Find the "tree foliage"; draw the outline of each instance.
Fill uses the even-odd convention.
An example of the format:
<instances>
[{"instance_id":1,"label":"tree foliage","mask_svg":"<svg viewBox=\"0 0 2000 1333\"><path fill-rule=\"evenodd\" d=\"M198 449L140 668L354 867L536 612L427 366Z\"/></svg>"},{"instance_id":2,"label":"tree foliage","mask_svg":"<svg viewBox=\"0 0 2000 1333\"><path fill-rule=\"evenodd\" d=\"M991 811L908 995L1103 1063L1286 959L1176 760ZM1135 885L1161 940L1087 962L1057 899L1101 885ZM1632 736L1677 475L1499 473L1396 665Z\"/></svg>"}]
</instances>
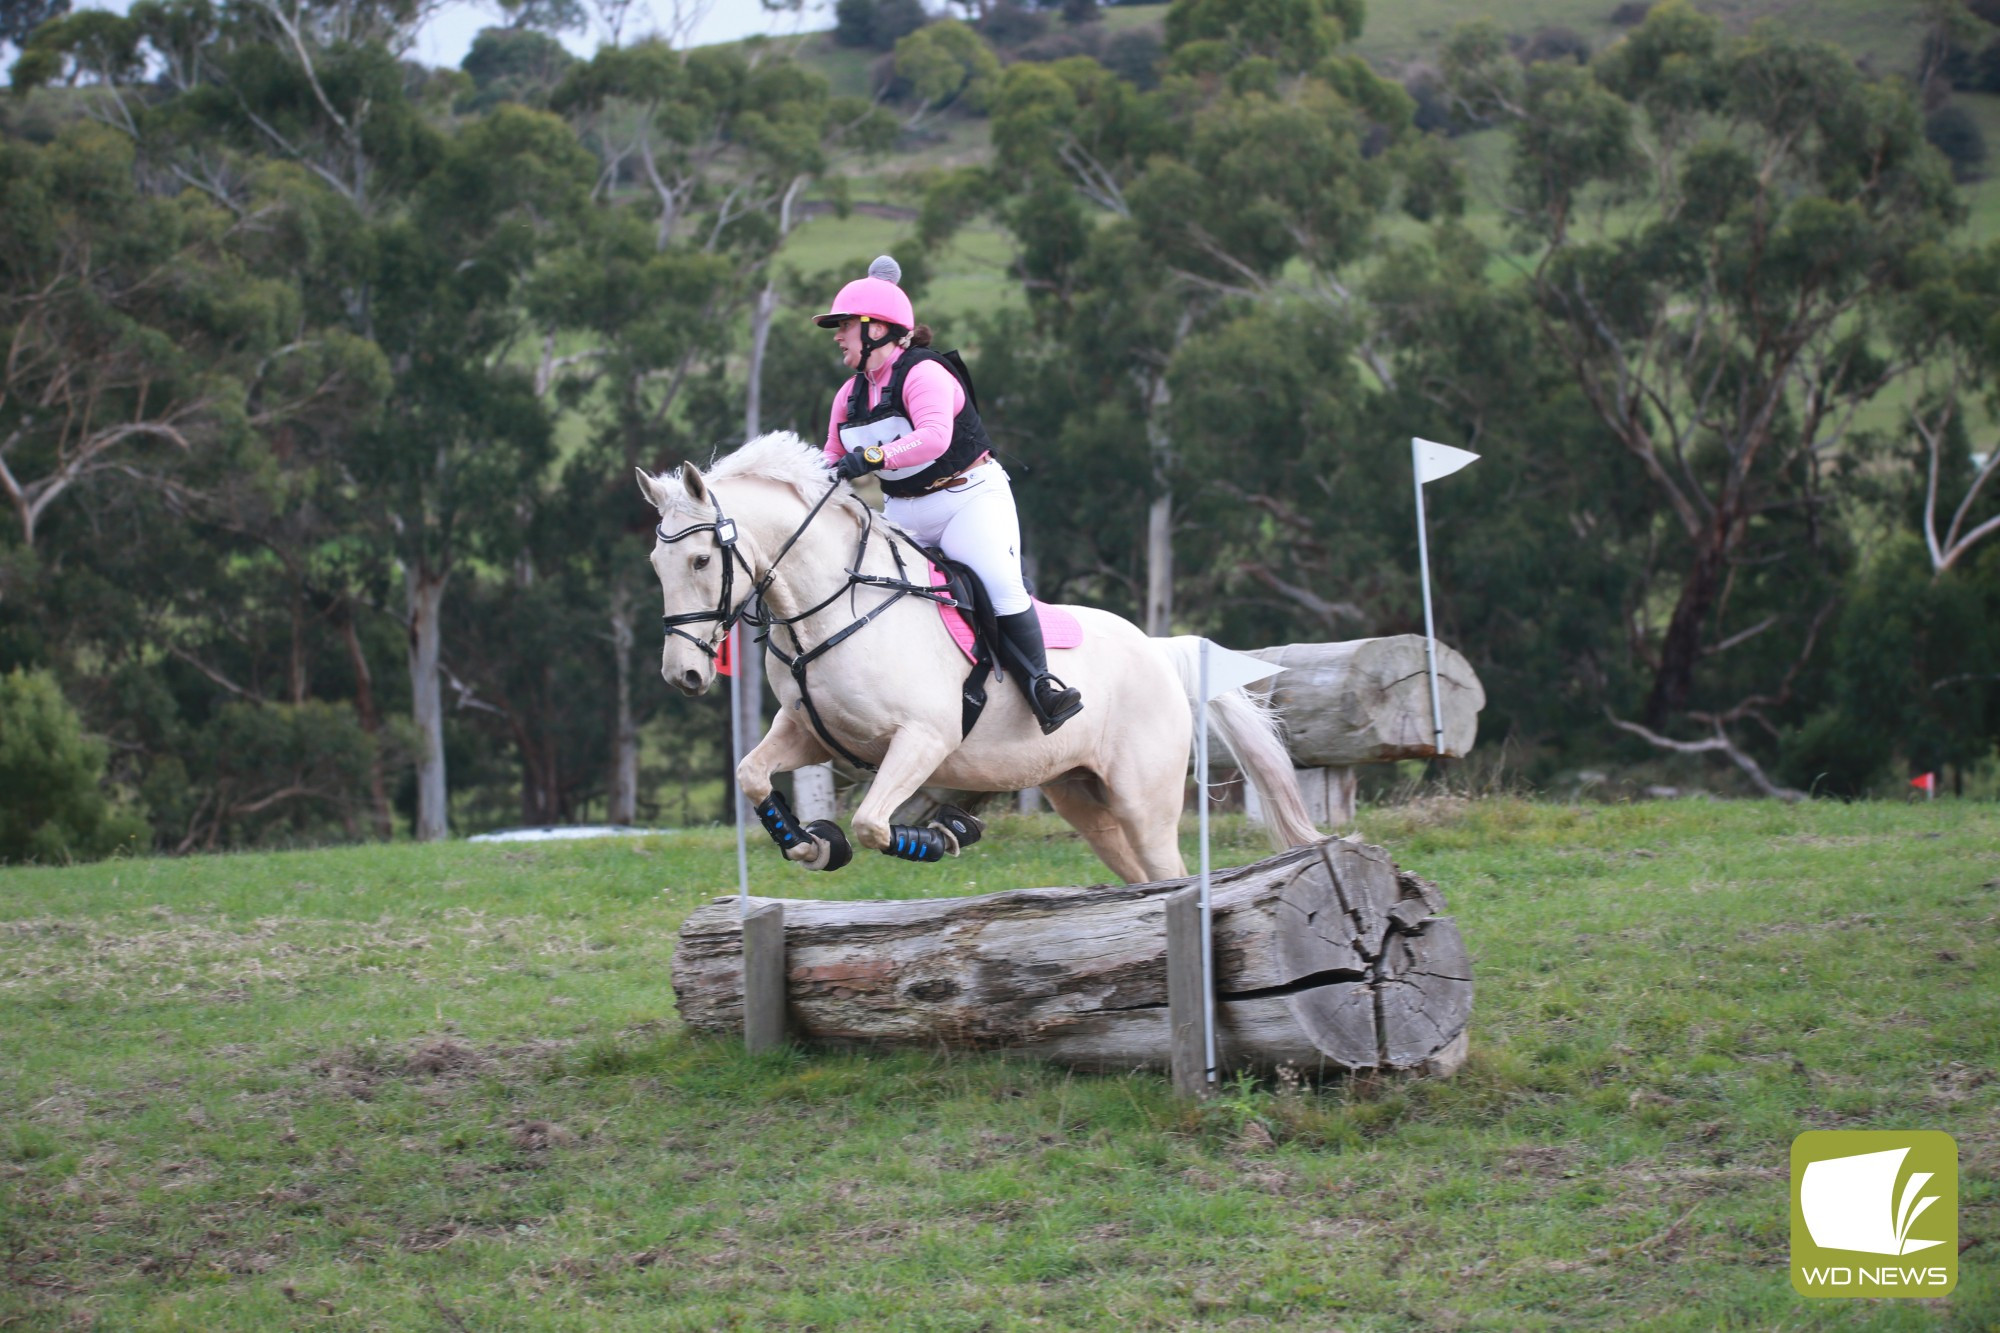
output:
<instances>
[{"instance_id":1,"label":"tree foliage","mask_svg":"<svg viewBox=\"0 0 2000 1333\"><path fill-rule=\"evenodd\" d=\"M668 698L652 680L645 550L653 519L628 480L777 426L818 440L838 373L824 334L801 319L865 261L800 274L787 244L811 211L847 211L861 162L922 120L990 116L991 156L893 181L920 213L898 253L927 322L970 351L985 416L1019 494L1038 591L1244 646L1419 629L1407 448L1413 434L1475 448L1478 469L1431 491L1438 628L1478 665L1491 699L1481 732L1543 779L1566 767L1720 750L1766 789L1861 794L1907 765L1976 769L2000 734L1989 625L2000 622L1998 249L1963 244L1939 100L1982 34L1945 22L1919 99L1823 45L1772 29L1733 34L1688 6L1658 5L1595 55L1570 34L1461 29L1409 93L1352 54L1364 11L1354 0L1176 0L1159 26L1110 35L1073 25L996 53L1045 17L992 4L928 24L914 5L842 5L908 91L900 112L845 96L765 42L691 50L652 38L573 58L551 38L580 12L566 0L509 4L456 72L406 58L420 7L395 0L140 0L126 12L51 13L24 38L16 88L55 85L0 123L0 494L0 670L11 669L0 749L67 806L10 824L10 856L97 855L148 822L154 847L192 850L584 818L711 817L726 761L728 721L717 701ZM959 266L951 240L971 224L1004 231L1017 298L964 314L932 307L925 282ZM1492 125L1508 138L1497 227L1442 130Z\"/></svg>"},{"instance_id":2,"label":"tree foliage","mask_svg":"<svg viewBox=\"0 0 2000 1333\"><path fill-rule=\"evenodd\" d=\"M0 862L36 861L58 863L136 849L146 828L142 819L116 807L102 791L106 747L84 736L81 722L50 673L15 670L0 677Z\"/></svg>"}]
</instances>

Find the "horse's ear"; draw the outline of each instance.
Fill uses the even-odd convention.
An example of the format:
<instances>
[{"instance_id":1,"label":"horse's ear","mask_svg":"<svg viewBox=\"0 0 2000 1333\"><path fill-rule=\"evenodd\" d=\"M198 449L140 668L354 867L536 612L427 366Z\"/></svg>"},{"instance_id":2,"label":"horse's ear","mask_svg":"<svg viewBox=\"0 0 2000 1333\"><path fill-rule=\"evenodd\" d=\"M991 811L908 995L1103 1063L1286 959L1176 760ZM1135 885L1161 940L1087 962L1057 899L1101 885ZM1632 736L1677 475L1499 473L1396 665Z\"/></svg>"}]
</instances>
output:
<instances>
[{"instance_id":1,"label":"horse's ear","mask_svg":"<svg viewBox=\"0 0 2000 1333\"><path fill-rule=\"evenodd\" d=\"M679 470L679 477L689 497L698 504L709 504L709 493L704 479L699 470L692 462L687 462Z\"/></svg>"},{"instance_id":2,"label":"horse's ear","mask_svg":"<svg viewBox=\"0 0 2000 1333\"><path fill-rule=\"evenodd\" d=\"M635 468L638 485L648 502L664 515L668 506L669 493L665 482L662 478L654 476L642 468Z\"/></svg>"}]
</instances>

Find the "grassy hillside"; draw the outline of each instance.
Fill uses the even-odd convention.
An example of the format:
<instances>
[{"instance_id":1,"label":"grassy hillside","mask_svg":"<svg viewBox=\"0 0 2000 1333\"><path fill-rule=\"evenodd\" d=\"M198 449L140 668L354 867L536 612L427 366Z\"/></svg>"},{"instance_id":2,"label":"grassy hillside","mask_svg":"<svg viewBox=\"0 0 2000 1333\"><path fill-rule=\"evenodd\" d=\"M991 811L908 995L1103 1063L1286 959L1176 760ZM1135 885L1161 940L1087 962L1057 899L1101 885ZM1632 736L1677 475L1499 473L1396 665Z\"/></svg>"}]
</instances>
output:
<instances>
[{"instance_id":1,"label":"grassy hillside","mask_svg":"<svg viewBox=\"0 0 2000 1333\"><path fill-rule=\"evenodd\" d=\"M0 1222L7 1257L0 1326L28 1329L552 1329L1489 1328L1991 1328L2000 1317L2000 1077L2000 815L1991 806L1671 803L1580 808L1504 801L1364 811L1365 830L1445 888L1478 960L1472 1061L1450 1082L1235 1088L1206 1108L1175 1104L1157 1076L1088 1077L966 1054L748 1057L680 1032L667 967L679 920L734 878L727 832L566 845L385 847L0 873ZM1801 1301L1786 1281L1786 1150L1803 1128L1924 1127L1956 1134L1962 1167L1963 1279L1949 1301ZM1099 878L1074 837L1049 819L1005 820L960 862L929 868L865 857L838 877L807 878L758 848L756 890L855 897L950 894ZM1222 820L1223 862L1260 854L1248 829Z\"/></svg>"}]
</instances>

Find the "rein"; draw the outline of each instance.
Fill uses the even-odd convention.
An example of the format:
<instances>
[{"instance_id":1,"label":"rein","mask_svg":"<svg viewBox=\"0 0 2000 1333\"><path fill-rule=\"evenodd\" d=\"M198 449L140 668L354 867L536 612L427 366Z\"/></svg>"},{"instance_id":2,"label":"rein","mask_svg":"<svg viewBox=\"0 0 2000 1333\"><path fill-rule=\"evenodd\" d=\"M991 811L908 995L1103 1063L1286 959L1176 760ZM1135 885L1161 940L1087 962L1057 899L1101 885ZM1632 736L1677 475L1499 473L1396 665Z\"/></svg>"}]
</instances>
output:
<instances>
[{"instance_id":1,"label":"rein","mask_svg":"<svg viewBox=\"0 0 2000 1333\"><path fill-rule=\"evenodd\" d=\"M711 488L715 519L668 534L661 523L655 531L660 542L672 544L698 532L713 531L724 556L722 587L715 609L662 616L665 633L689 639L714 661L718 652L717 645L739 621L763 630L756 638L790 669L814 731L827 746L856 767L872 771L875 766L859 758L834 738L825 726L812 699L806 669L814 661L864 628L906 595L942 603L950 595L942 589L911 583L894 527L886 527L888 547L898 572L896 577L860 573L874 527L874 511L864 505L861 531L845 583L818 603L790 617L774 617L763 601L782 561L841 485L837 477L783 544L760 581L738 548L736 522L725 516ZM811 650L804 649L796 625L862 586L883 588L892 595ZM756 584L740 603L730 605L736 565ZM709 639L701 639L680 628L684 624L714 622L718 626ZM772 640L771 630L784 627L792 639L793 652L789 655Z\"/></svg>"}]
</instances>

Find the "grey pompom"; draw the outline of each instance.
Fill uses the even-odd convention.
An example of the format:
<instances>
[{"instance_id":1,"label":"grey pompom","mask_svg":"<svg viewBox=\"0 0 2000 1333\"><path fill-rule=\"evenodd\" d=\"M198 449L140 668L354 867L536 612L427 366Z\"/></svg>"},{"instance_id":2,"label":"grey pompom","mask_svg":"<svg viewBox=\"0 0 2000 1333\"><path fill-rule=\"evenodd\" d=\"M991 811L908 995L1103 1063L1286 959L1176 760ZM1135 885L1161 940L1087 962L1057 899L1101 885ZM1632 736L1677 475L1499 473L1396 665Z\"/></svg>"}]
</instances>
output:
<instances>
[{"instance_id":1,"label":"grey pompom","mask_svg":"<svg viewBox=\"0 0 2000 1333\"><path fill-rule=\"evenodd\" d=\"M867 276L899 285L902 274L901 267L893 257L885 254L878 257L870 264Z\"/></svg>"}]
</instances>

